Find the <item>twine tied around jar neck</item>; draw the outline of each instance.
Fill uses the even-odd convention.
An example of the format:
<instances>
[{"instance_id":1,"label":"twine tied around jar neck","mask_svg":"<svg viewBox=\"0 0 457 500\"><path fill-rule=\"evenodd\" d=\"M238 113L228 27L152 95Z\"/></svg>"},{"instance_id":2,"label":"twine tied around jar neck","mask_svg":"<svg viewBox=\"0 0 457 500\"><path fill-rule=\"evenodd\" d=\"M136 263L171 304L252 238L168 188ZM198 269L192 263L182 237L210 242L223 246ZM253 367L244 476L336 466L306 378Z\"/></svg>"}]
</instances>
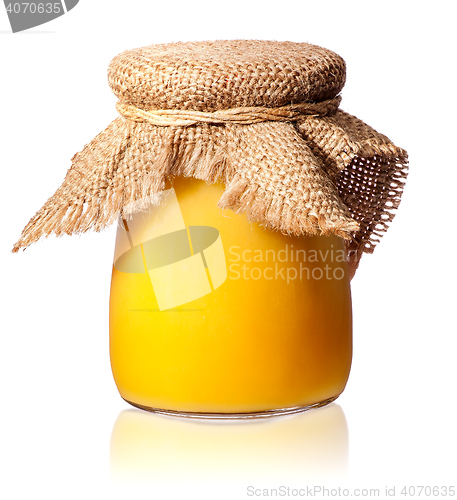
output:
<instances>
[{"instance_id":1,"label":"twine tied around jar neck","mask_svg":"<svg viewBox=\"0 0 457 500\"><path fill-rule=\"evenodd\" d=\"M229 124L246 125L269 121L275 122L286 122L299 121L309 116L331 116L335 114L341 102L341 96L319 102L306 102L287 105L275 108L263 107L242 107L220 110L212 112L206 112L191 110L144 110L129 104L118 101L116 107L119 113L127 119L137 122L145 122L155 126L166 126L185 127L200 123L217 124Z\"/></svg>"}]
</instances>

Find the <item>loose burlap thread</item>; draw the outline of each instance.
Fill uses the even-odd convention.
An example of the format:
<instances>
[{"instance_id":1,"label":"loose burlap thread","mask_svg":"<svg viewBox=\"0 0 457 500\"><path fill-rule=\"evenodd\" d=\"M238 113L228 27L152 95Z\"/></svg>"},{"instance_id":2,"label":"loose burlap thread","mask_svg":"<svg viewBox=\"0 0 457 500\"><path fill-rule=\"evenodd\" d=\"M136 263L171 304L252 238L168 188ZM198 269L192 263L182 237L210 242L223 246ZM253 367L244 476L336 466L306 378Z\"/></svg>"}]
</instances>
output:
<instances>
[{"instance_id":1,"label":"loose burlap thread","mask_svg":"<svg viewBox=\"0 0 457 500\"><path fill-rule=\"evenodd\" d=\"M109 69L109 84L119 99L117 109L121 115L72 159L72 164L61 186L29 222L12 251L27 247L43 236L82 233L92 229L99 231L122 215L128 217L124 207L164 189L166 181L175 176L193 177L210 183L223 182L226 187L218 206L244 213L251 220L289 235L336 235L345 239L354 272L363 252L371 252L392 220L398 207L407 173L407 153L356 117L338 109L345 80L345 64L341 57L326 49L305 43L236 40L155 45L122 53L113 60Z\"/></svg>"}]
</instances>

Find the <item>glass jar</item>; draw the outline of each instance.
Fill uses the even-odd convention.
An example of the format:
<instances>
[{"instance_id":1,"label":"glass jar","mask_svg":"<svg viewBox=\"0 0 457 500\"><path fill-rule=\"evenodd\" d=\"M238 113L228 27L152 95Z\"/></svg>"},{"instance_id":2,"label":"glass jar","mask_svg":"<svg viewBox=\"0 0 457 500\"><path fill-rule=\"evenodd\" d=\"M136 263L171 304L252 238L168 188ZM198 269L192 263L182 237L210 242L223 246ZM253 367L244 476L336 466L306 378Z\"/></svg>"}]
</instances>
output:
<instances>
[{"instance_id":1,"label":"glass jar","mask_svg":"<svg viewBox=\"0 0 457 500\"><path fill-rule=\"evenodd\" d=\"M120 220L117 233L110 297L110 353L113 375L121 396L132 405L150 411L184 416L232 418L277 415L300 411L330 403L344 390L349 374L352 355L352 319L350 287L344 241L335 236L291 237L248 221L244 215L217 208L224 186L188 178L174 178L167 190L135 207L133 216Z\"/></svg>"}]
</instances>

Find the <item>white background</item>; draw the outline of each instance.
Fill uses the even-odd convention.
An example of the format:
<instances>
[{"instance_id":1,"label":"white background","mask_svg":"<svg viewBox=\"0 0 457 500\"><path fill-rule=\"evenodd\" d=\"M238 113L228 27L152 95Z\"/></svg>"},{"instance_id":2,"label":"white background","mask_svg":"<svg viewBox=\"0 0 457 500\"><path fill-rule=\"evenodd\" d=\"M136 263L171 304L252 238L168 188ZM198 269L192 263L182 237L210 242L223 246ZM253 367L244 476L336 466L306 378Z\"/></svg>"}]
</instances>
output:
<instances>
[{"instance_id":1,"label":"white background","mask_svg":"<svg viewBox=\"0 0 457 500\"><path fill-rule=\"evenodd\" d=\"M0 350L0 446L1 464L0 497L7 499L128 498L207 498L248 498L247 486L302 488L313 486L360 488L395 488L399 499L402 486L449 486L457 484L456 434L456 243L455 228L456 44L453 2L249 1L214 2L204 1L183 2L83 0L67 15L25 33L11 34L5 10L0 5L0 111L2 300ZM133 411L119 396L111 375L108 348L108 303L115 228L100 233L46 240L15 256L9 252L25 224L60 184L70 164L70 158L116 117L115 100L107 85L106 72L110 60L121 51L154 43L231 38L272 39L310 42L334 50L346 59L348 76L341 107L367 122L410 153L410 174L399 213L374 254L365 256L352 285L354 317L354 362L348 386L335 405L307 414L255 423L215 424L190 422Z\"/></svg>"}]
</instances>

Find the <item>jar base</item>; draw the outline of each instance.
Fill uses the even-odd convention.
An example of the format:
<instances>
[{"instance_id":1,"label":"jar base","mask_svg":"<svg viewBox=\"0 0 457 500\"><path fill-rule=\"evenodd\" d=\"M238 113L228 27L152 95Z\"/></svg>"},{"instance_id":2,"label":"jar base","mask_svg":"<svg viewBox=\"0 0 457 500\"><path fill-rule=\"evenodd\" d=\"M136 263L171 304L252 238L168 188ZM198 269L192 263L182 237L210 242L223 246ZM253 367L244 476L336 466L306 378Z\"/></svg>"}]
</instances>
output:
<instances>
[{"instance_id":1,"label":"jar base","mask_svg":"<svg viewBox=\"0 0 457 500\"><path fill-rule=\"evenodd\" d=\"M263 411L240 413L223 413L201 412L191 412L170 410L155 408L142 405L129 401L123 398L126 402L135 407L150 412L165 415L177 417L204 419L246 419L267 418L292 414L299 413L326 406L336 400L340 396L338 395L313 404L302 406L277 409Z\"/></svg>"}]
</instances>

